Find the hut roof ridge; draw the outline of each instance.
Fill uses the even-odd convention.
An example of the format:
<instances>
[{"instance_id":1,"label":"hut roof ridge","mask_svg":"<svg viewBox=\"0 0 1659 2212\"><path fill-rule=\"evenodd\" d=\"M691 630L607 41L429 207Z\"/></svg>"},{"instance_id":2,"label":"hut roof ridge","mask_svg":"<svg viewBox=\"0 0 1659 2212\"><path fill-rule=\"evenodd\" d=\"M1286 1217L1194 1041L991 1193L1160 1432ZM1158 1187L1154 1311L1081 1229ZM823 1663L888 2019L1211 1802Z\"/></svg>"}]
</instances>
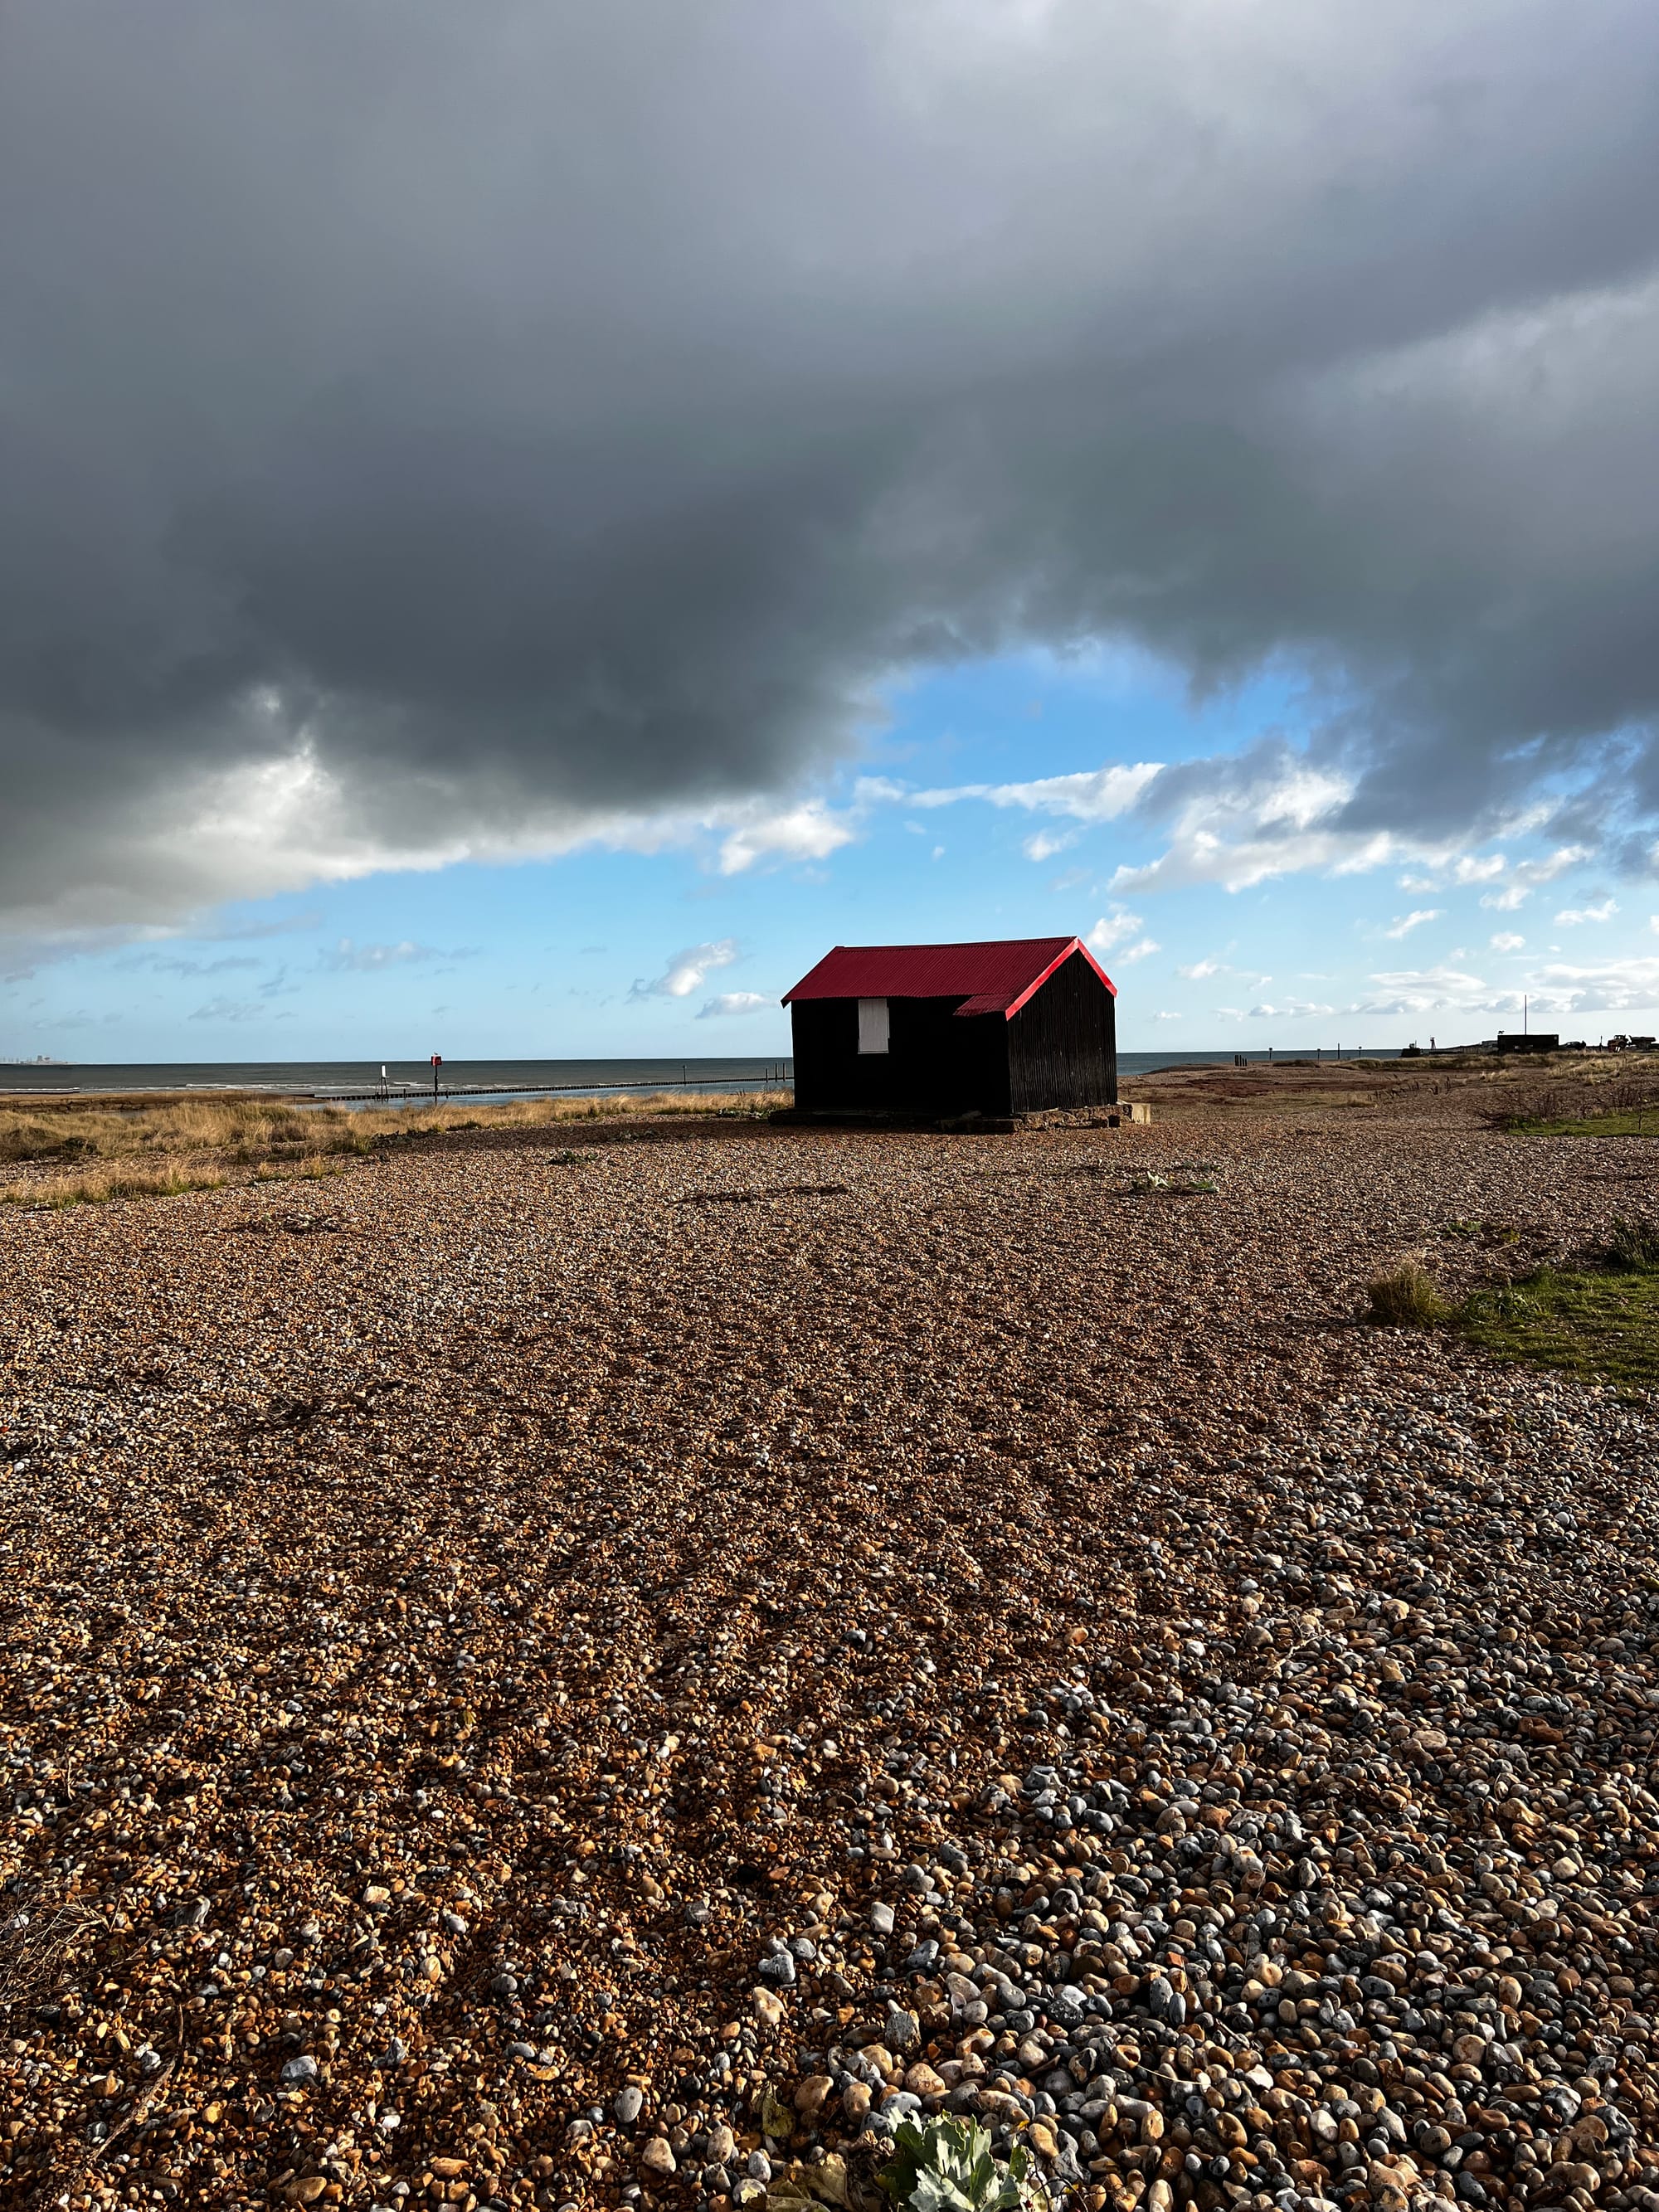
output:
<instances>
[{"instance_id":1,"label":"hut roof ridge","mask_svg":"<svg viewBox=\"0 0 1659 2212\"><path fill-rule=\"evenodd\" d=\"M939 998L961 995L965 1002L955 1010L959 1018L998 1012L1011 1019L1063 961L1079 953L1115 997L1116 989L1080 938L1075 936L920 945L835 946L783 997L783 1005L803 1000L860 998Z\"/></svg>"}]
</instances>

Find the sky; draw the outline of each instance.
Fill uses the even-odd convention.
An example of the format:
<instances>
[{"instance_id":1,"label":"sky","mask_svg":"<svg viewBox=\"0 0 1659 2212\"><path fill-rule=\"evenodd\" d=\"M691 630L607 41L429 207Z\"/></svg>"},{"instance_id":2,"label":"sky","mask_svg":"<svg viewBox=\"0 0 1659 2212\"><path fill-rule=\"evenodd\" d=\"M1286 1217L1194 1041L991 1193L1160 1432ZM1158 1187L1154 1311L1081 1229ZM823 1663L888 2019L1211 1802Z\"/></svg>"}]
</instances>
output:
<instances>
[{"instance_id":1,"label":"sky","mask_svg":"<svg viewBox=\"0 0 1659 2212\"><path fill-rule=\"evenodd\" d=\"M0 1054L91 1060L773 1054L787 1048L779 996L831 943L1079 933L1117 981L1128 1049L1462 1042L1520 1022L1589 1036L1659 1025L1659 13L1632 0L615 0L605 8L448 0L18 0L0 88Z\"/></svg>"}]
</instances>

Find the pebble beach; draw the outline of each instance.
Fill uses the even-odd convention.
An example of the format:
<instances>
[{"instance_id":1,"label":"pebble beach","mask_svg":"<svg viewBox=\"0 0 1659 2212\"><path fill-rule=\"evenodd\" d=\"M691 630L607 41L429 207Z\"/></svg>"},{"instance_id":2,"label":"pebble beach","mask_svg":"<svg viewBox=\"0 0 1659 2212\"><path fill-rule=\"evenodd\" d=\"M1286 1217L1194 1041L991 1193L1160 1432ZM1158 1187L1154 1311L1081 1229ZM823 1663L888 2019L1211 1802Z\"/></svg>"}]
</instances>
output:
<instances>
[{"instance_id":1,"label":"pebble beach","mask_svg":"<svg viewBox=\"0 0 1659 2212\"><path fill-rule=\"evenodd\" d=\"M1573 1377L1495 1364L1452 1334L1363 1326L1367 1276L1419 1254L1453 1286L1583 1249L1650 1191L1659 1139L1506 1138L1429 1088L1291 1097L1247 1071L1224 1110L1199 1076L1167 1078L1153 1126L974 1136L686 1124L417 1135L327 1179L14 1215L0 1225L0 2205L253 2205L864 2208L898 2118L960 2112L1030 2149L1054 2203L1089 2212L1659 2207L1659 1515L1654 1407Z\"/></svg>"}]
</instances>

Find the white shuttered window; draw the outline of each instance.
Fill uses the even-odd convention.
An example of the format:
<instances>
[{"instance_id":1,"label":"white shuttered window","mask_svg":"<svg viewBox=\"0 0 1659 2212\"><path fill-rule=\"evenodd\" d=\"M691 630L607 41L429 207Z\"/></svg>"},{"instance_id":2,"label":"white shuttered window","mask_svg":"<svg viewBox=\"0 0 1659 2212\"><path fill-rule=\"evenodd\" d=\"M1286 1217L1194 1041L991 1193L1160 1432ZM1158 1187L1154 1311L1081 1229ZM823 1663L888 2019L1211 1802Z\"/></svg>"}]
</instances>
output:
<instances>
[{"instance_id":1,"label":"white shuttered window","mask_svg":"<svg viewBox=\"0 0 1659 2212\"><path fill-rule=\"evenodd\" d=\"M859 1032L858 1051L860 1054L886 1054L889 1051L889 1002L885 997L877 998L862 998L858 1000Z\"/></svg>"}]
</instances>

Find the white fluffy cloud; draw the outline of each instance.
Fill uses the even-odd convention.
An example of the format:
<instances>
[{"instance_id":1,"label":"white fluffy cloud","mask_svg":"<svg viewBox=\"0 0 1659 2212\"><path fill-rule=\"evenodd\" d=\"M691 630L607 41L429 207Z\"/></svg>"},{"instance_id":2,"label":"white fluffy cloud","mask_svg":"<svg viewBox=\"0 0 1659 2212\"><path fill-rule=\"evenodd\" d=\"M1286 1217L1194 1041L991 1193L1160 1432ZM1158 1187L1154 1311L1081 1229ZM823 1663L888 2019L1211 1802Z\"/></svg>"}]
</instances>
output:
<instances>
[{"instance_id":1,"label":"white fluffy cloud","mask_svg":"<svg viewBox=\"0 0 1659 2212\"><path fill-rule=\"evenodd\" d=\"M702 1019L744 1017L771 1009L775 1002L762 994L752 992L732 992L716 995L707 1001L700 1010L697 1018Z\"/></svg>"},{"instance_id":2,"label":"white fluffy cloud","mask_svg":"<svg viewBox=\"0 0 1659 2212\"><path fill-rule=\"evenodd\" d=\"M1349 1011L1370 1015L1416 1015L1444 1011L1499 1017L1520 1016L1526 999L1534 1016L1576 1017L1600 1012L1626 1012L1659 1007L1659 957L1638 957L1594 963L1548 963L1526 974L1513 985L1498 988L1479 975L1446 966L1423 970L1384 972L1371 976L1372 990Z\"/></svg>"},{"instance_id":3,"label":"white fluffy cloud","mask_svg":"<svg viewBox=\"0 0 1659 2212\"><path fill-rule=\"evenodd\" d=\"M1513 880L1502 890L1485 894L1480 901L1481 907L1499 911L1516 911L1531 896L1532 890L1553 881L1575 866L1582 866L1595 857L1594 848L1581 842L1559 847L1546 856L1518 863L1513 871Z\"/></svg>"},{"instance_id":4,"label":"white fluffy cloud","mask_svg":"<svg viewBox=\"0 0 1659 2212\"><path fill-rule=\"evenodd\" d=\"M653 980L636 980L629 994L635 1000L659 997L682 999L695 994L710 973L732 964L740 955L737 940L728 938L683 949L671 957L660 975Z\"/></svg>"},{"instance_id":5,"label":"white fluffy cloud","mask_svg":"<svg viewBox=\"0 0 1659 2212\"><path fill-rule=\"evenodd\" d=\"M1516 1012L1521 1008L1521 993L1493 993L1484 979L1466 971L1444 966L1425 970L1384 971L1370 977L1372 990L1350 1010L1357 1013L1380 1015L1413 1015L1443 1010L1463 1012L1508 1011L1511 1000Z\"/></svg>"},{"instance_id":6,"label":"white fluffy cloud","mask_svg":"<svg viewBox=\"0 0 1659 2212\"><path fill-rule=\"evenodd\" d=\"M1142 918L1115 904L1108 915L1099 918L1087 934L1085 943L1103 960L1110 956L1118 965L1139 961L1160 949L1155 940L1144 934Z\"/></svg>"},{"instance_id":7,"label":"white fluffy cloud","mask_svg":"<svg viewBox=\"0 0 1659 2212\"><path fill-rule=\"evenodd\" d=\"M1137 936L1144 928L1143 918L1121 905L1115 904L1108 915L1098 919L1088 933L1086 941L1092 951L1103 956Z\"/></svg>"},{"instance_id":8,"label":"white fluffy cloud","mask_svg":"<svg viewBox=\"0 0 1659 2212\"><path fill-rule=\"evenodd\" d=\"M1167 851L1150 864L1120 866L1112 879L1113 890L1126 893L1182 889L1214 883L1230 890L1245 890L1272 877L1312 869L1347 873L1382 864L1400 853L1399 842L1387 832L1351 832L1336 826L1336 818L1352 795L1352 783L1342 775L1315 767L1283 747L1273 747L1261 761L1224 769L1211 762L1166 772L1167 787L1158 793L1174 817L1173 833Z\"/></svg>"},{"instance_id":9,"label":"white fluffy cloud","mask_svg":"<svg viewBox=\"0 0 1659 2212\"><path fill-rule=\"evenodd\" d=\"M762 805L739 811L735 820L729 815L710 818L732 822L720 850L720 872L729 875L744 872L760 860L821 860L853 841L858 831L857 821L844 814L836 814L820 799L807 799L778 810Z\"/></svg>"},{"instance_id":10,"label":"white fluffy cloud","mask_svg":"<svg viewBox=\"0 0 1659 2212\"><path fill-rule=\"evenodd\" d=\"M1572 927L1604 924L1620 911L1616 900L1608 896L1592 905L1560 910L1553 917L1558 926Z\"/></svg>"},{"instance_id":11,"label":"white fluffy cloud","mask_svg":"<svg viewBox=\"0 0 1659 2212\"><path fill-rule=\"evenodd\" d=\"M1571 963L1563 962L1547 963L1538 972L1531 994L1533 1006L1562 1015L1601 1012L1620 1012L1659 1008L1659 957L1636 957L1599 963Z\"/></svg>"},{"instance_id":12,"label":"white fluffy cloud","mask_svg":"<svg viewBox=\"0 0 1659 2212\"><path fill-rule=\"evenodd\" d=\"M1093 823L1115 819L1131 808L1163 770L1161 763L1111 763L1097 769L1018 782L970 784L908 793L907 803L919 807L936 807L978 799L1000 809L1017 809Z\"/></svg>"},{"instance_id":13,"label":"white fluffy cloud","mask_svg":"<svg viewBox=\"0 0 1659 2212\"><path fill-rule=\"evenodd\" d=\"M1170 823L1169 844L1152 863L1120 866L1111 881L1112 890L1128 896L1212 884L1236 893L1286 875L1312 873L1339 879L1409 862L1400 888L1419 893L1437 890L1446 878L1461 887L1494 883L1509 871L1510 881L1482 895L1481 905L1504 910L1521 906L1534 889L1593 857L1593 848L1578 842L1512 867L1504 854L1471 855L1455 844L1355 820L1361 787L1349 770L1273 739L1239 755L1168 766L1149 780L1135 802L1137 816L1148 824ZM1399 917L1384 935L1404 934L1441 913L1431 908ZM1512 832L1536 826L1541 817L1507 808L1498 826Z\"/></svg>"},{"instance_id":14,"label":"white fluffy cloud","mask_svg":"<svg viewBox=\"0 0 1659 2212\"><path fill-rule=\"evenodd\" d=\"M1526 940L1522 935L1508 932L1500 932L1492 936L1490 941L1491 948L1501 953L1512 953L1523 948Z\"/></svg>"},{"instance_id":15,"label":"white fluffy cloud","mask_svg":"<svg viewBox=\"0 0 1659 2212\"><path fill-rule=\"evenodd\" d=\"M1060 832L1038 831L1024 840L1022 848L1027 858L1036 863L1041 863L1072 848L1077 842L1077 832Z\"/></svg>"},{"instance_id":16,"label":"white fluffy cloud","mask_svg":"<svg viewBox=\"0 0 1659 2212\"><path fill-rule=\"evenodd\" d=\"M1398 916L1381 933L1384 938L1395 940L1401 939L1420 927L1441 918L1443 909L1437 908L1413 909L1403 916Z\"/></svg>"}]
</instances>

